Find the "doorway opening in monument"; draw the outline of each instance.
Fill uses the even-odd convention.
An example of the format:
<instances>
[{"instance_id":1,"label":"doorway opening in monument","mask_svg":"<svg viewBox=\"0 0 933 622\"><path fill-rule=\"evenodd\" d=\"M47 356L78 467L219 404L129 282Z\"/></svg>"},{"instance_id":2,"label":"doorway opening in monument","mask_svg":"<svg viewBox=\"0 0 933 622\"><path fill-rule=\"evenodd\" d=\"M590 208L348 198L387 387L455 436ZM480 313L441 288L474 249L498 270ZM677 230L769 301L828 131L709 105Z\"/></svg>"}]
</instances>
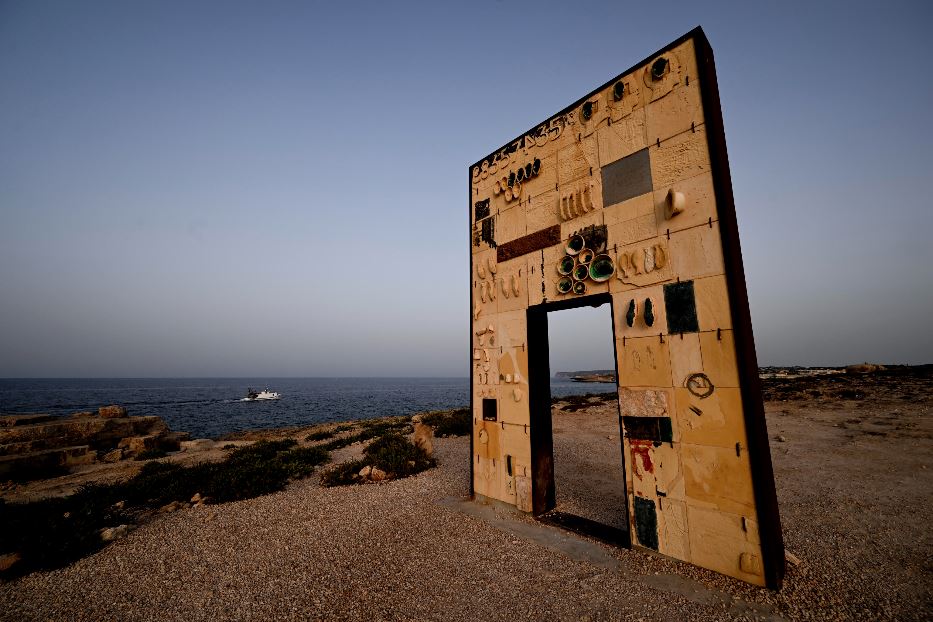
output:
<instances>
[{"instance_id":1,"label":"doorway opening in monument","mask_svg":"<svg viewBox=\"0 0 933 622\"><path fill-rule=\"evenodd\" d=\"M621 442L616 382L616 368L611 303L596 307L584 307L547 312L549 366L551 370L552 426L554 480L556 505L553 513L562 522L570 518L588 531L628 531L628 516L623 455ZM627 540L627 535L616 533L616 540Z\"/></svg>"}]
</instances>

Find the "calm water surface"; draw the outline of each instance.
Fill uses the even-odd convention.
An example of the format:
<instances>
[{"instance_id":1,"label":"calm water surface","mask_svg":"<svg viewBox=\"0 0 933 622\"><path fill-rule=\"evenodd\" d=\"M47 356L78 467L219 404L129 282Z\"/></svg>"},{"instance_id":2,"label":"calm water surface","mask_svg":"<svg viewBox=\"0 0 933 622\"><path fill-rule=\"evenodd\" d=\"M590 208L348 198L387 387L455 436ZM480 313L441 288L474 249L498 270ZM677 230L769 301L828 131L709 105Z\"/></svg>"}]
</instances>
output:
<instances>
[{"instance_id":1,"label":"calm water surface","mask_svg":"<svg viewBox=\"0 0 933 622\"><path fill-rule=\"evenodd\" d=\"M317 423L413 414L420 411L461 407L469 404L469 378L464 378L206 378L202 379L0 379L0 413L37 412L64 415L83 410L96 410L100 405L115 404L125 405L131 415L156 415L162 417L172 430L189 432L194 437L217 437L230 432L253 429L308 425ZM551 392L553 396L561 396L615 391L615 385L599 383L584 384L552 379ZM268 388L281 394L282 398L276 401L248 402L241 401L248 387L259 389Z\"/></svg>"}]
</instances>

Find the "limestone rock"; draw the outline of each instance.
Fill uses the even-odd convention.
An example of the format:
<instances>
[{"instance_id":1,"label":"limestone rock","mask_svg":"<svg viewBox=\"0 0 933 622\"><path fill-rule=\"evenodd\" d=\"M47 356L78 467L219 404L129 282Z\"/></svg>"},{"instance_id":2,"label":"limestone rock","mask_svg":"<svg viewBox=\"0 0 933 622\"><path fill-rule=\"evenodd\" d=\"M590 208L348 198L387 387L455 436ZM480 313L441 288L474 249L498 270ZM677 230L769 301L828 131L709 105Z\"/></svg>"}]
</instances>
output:
<instances>
[{"instance_id":1,"label":"limestone rock","mask_svg":"<svg viewBox=\"0 0 933 622\"><path fill-rule=\"evenodd\" d=\"M108 463L114 463L119 461L123 459L124 455L124 451L122 448L118 448L106 453L102 456L101 461Z\"/></svg>"},{"instance_id":2,"label":"limestone rock","mask_svg":"<svg viewBox=\"0 0 933 622\"><path fill-rule=\"evenodd\" d=\"M104 542L108 542L126 537L130 530L130 525L122 524L116 527L101 529L100 536Z\"/></svg>"},{"instance_id":3,"label":"limestone rock","mask_svg":"<svg viewBox=\"0 0 933 622\"><path fill-rule=\"evenodd\" d=\"M98 411L101 418L122 418L127 417L127 411L125 407L117 405L112 405L108 406L100 407Z\"/></svg>"},{"instance_id":4,"label":"limestone rock","mask_svg":"<svg viewBox=\"0 0 933 622\"><path fill-rule=\"evenodd\" d=\"M372 466L364 466L359 472L359 476L363 478L368 478L371 474L372 470Z\"/></svg>"},{"instance_id":5,"label":"limestone rock","mask_svg":"<svg viewBox=\"0 0 933 622\"><path fill-rule=\"evenodd\" d=\"M433 429L429 426L421 422L419 417L413 418L414 423L413 444L422 449L429 458L433 455Z\"/></svg>"},{"instance_id":6,"label":"limestone rock","mask_svg":"<svg viewBox=\"0 0 933 622\"><path fill-rule=\"evenodd\" d=\"M182 451L199 451L213 448L216 443L210 439L194 439L192 440L188 440L180 441L179 446Z\"/></svg>"},{"instance_id":7,"label":"limestone rock","mask_svg":"<svg viewBox=\"0 0 933 622\"><path fill-rule=\"evenodd\" d=\"M98 414L91 411L82 411L80 412L76 412L70 415L69 414L69 418L75 419L79 419L94 418Z\"/></svg>"},{"instance_id":8,"label":"limestone rock","mask_svg":"<svg viewBox=\"0 0 933 622\"><path fill-rule=\"evenodd\" d=\"M1 555L0 558L0 572L5 572L21 560L21 555L17 552Z\"/></svg>"},{"instance_id":9,"label":"limestone rock","mask_svg":"<svg viewBox=\"0 0 933 622\"><path fill-rule=\"evenodd\" d=\"M386 472L382 471L382 470L375 467L372 467L371 471L369 476L372 481L381 481L385 480L387 476Z\"/></svg>"},{"instance_id":10,"label":"limestone rock","mask_svg":"<svg viewBox=\"0 0 933 622\"><path fill-rule=\"evenodd\" d=\"M179 501L173 501L161 507L159 510L160 513L169 513L174 512L178 510L188 508L187 504Z\"/></svg>"}]
</instances>

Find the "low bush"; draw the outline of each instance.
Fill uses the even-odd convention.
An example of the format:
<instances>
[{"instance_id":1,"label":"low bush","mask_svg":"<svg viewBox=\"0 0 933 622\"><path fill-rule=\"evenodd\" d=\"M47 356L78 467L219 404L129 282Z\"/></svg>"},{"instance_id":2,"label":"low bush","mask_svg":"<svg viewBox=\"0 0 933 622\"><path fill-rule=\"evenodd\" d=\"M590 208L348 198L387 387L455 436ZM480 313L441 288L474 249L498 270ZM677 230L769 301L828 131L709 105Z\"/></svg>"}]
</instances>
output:
<instances>
[{"instance_id":1,"label":"low bush","mask_svg":"<svg viewBox=\"0 0 933 622\"><path fill-rule=\"evenodd\" d=\"M188 502L195 493L223 502L245 499L282 490L289 480L308 476L315 467L328 461L330 453L319 447L297 448L294 440L262 441L232 451L224 461L186 466L164 462L147 462L136 476L127 481L110 485L85 486L69 497L22 504L0 504L0 554L18 552L22 560L11 568L8 574L18 574L37 569L48 569L63 566L104 546L99 534L101 529L135 521L133 516L144 510L158 508L173 501ZM116 508L117 501L123 501L123 508Z\"/></svg>"},{"instance_id":2,"label":"low bush","mask_svg":"<svg viewBox=\"0 0 933 622\"><path fill-rule=\"evenodd\" d=\"M471 419L469 409L465 408L447 411L441 411L425 413L421 417L421 422L433 428L435 436L443 437L456 436L465 436L471 434Z\"/></svg>"},{"instance_id":3,"label":"low bush","mask_svg":"<svg viewBox=\"0 0 933 622\"><path fill-rule=\"evenodd\" d=\"M322 485L330 487L364 483L364 479L359 476L359 471L363 469L366 465L366 460L354 460L339 464L326 470L321 473L321 480Z\"/></svg>"},{"instance_id":4,"label":"low bush","mask_svg":"<svg viewBox=\"0 0 933 622\"><path fill-rule=\"evenodd\" d=\"M334 437L336 432L332 431L323 430L319 431L313 432L306 437L305 441L317 441L326 440Z\"/></svg>"},{"instance_id":5,"label":"low bush","mask_svg":"<svg viewBox=\"0 0 933 622\"><path fill-rule=\"evenodd\" d=\"M427 456L423 449L415 445L402 435L395 433L389 433L372 442L364 451L365 463L380 469L385 472L391 477L399 478L406 477L436 466L436 460Z\"/></svg>"}]
</instances>

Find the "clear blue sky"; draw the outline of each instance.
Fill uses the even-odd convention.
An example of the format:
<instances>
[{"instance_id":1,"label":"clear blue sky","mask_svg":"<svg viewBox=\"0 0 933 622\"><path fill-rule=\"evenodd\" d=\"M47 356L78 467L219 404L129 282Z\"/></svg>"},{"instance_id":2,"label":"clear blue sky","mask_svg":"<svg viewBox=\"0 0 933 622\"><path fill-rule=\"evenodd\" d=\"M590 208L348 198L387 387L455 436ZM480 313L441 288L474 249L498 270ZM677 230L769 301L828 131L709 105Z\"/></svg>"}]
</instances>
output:
<instances>
[{"instance_id":1,"label":"clear blue sky","mask_svg":"<svg viewBox=\"0 0 933 622\"><path fill-rule=\"evenodd\" d=\"M695 26L702 24L715 50L757 349L761 364L842 364L860 361L933 362L933 219L930 198L933 169L931 5L922 2L626 3L413 3L0 1L0 376L468 375L468 257L465 196L468 165ZM566 321L555 313L553 330L568 334L575 350L603 353L607 327L602 322ZM591 366L612 366L597 353ZM577 366L570 354L555 365Z\"/></svg>"}]
</instances>

